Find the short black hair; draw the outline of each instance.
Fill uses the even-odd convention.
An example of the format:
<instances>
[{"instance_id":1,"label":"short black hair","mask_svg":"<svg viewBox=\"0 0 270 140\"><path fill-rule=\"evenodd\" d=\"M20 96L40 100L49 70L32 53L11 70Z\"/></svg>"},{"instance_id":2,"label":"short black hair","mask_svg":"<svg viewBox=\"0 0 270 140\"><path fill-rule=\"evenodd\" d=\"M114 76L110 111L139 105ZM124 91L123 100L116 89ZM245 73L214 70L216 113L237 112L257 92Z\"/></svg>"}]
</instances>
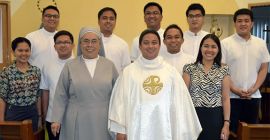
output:
<instances>
[{"instance_id":1,"label":"short black hair","mask_svg":"<svg viewBox=\"0 0 270 140\"><path fill-rule=\"evenodd\" d=\"M31 49L31 44L29 40L27 38L23 37L19 37L15 38L12 42L12 46L11 46L14 53L19 43L23 43L23 42L27 43L30 49Z\"/></svg>"},{"instance_id":2,"label":"short black hair","mask_svg":"<svg viewBox=\"0 0 270 140\"><path fill-rule=\"evenodd\" d=\"M161 44L161 40L159 35L158 32L152 29L148 29L144 30L140 35L139 40L139 45L141 45L142 41L144 36L148 34L153 34L157 36L159 41L159 46Z\"/></svg>"},{"instance_id":3,"label":"short black hair","mask_svg":"<svg viewBox=\"0 0 270 140\"><path fill-rule=\"evenodd\" d=\"M163 35L164 40L167 34L167 31L170 29L175 29L179 30L180 33L183 39L183 32L181 28L177 25L176 24L172 24L170 25L166 28Z\"/></svg>"},{"instance_id":4,"label":"short black hair","mask_svg":"<svg viewBox=\"0 0 270 140\"><path fill-rule=\"evenodd\" d=\"M244 8L237 10L234 14L233 20L235 21L233 22L236 22L237 16L242 15L246 15L250 16L251 21L253 22L253 13L250 9Z\"/></svg>"},{"instance_id":5,"label":"short black hair","mask_svg":"<svg viewBox=\"0 0 270 140\"><path fill-rule=\"evenodd\" d=\"M56 43L57 38L60 36L64 35L69 36L70 39L73 44L74 40L73 36L70 32L65 30L62 30L58 32L54 35L54 42Z\"/></svg>"},{"instance_id":6,"label":"short black hair","mask_svg":"<svg viewBox=\"0 0 270 140\"><path fill-rule=\"evenodd\" d=\"M98 18L99 20L101 16L104 12L109 11L113 12L113 13L115 17L115 20L117 18L117 14L115 10L113 8L109 7L105 7L101 9L98 13Z\"/></svg>"},{"instance_id":7,"label":"short black hair","mask_svg":"<svg viewBox=\"0 0 270 140\"><path fill-rule=\"evenodd\" d=\"M148 7L155 6L159 9L161 16L163 11L162 8L158 3L154 2L151 2L147 3L144 7L144 14L145 12Z\"/></svg>"},{"instance_id":8,"label":"short black hair","mask_svg":"<svg viewBox=\"0 0 270 140\"><path fill-rule=\"evenodd\" d=\"M221 66L222 53L221 50L222 52L221 48L221 44L219 39L216 35L212 34L207 34L201 41L200 43L199 50L197 58L195 62L195 64L200 63L202 64L202 60L203 58L202 54L201 49L205 40L209 38L211 39L217 44L218 48L218 52L215 58L214 59L214 63L216 63L220 68Z\"/></svg>"},{"instance_id":9,"label":"short black hair","mask_svg":"<svg viewBox=\"0 0 270 140\"><path fill-rule=\"evenodd\" d=\"M194 3L190 5L186 11L186 17L188 17L189 11L194 10L200 10L203 16L205 16L205 10L203 6L201 4L197 3Z\"/></svg>"},{"instance_id":10,"label":"short black hair","mask_svg":"<svg viewBox=\"0 0 270 140\"><path fill-rule=\"evenodd\" d=\"M42 12L42 15L44 15L45 11L51 9L57 11L58 14L60 14L60 13L57 7L52 5L48 5L50 6L45 7Z\"/></svg>"}]
</instances>

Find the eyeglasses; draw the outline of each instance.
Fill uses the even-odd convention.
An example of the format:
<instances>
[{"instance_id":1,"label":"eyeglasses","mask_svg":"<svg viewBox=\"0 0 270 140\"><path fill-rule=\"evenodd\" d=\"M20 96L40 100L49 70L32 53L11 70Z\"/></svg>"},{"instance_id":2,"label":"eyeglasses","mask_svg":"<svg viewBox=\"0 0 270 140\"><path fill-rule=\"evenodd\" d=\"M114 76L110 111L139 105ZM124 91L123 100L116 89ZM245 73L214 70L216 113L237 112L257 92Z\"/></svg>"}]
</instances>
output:
<instances>
[{"instance_id":1,"label":"eyeglasses","mask_svg":"<svg viewBox=\"0 0 270 140\"><path fill-rule=\"evenodd\" d=\"M59 15L57 15L45 14L44 17L51 19L51 18L58 19L59 19Z\"/></svg>"},{"instance_id":2,"label":"eyeglasses","mask_svg":"<svg viewBox=\"0 0 270 140\"><path fill-rule=\"evenodd\" d=\"M177 40L181 40L182 39L181 36L175 35L177 36L166 36L165 39L168 40L173 40L173 39Z\"/></svg>"},{"instance_id":3,"label":"eyeglasses","mask_svg":"<svg viewBox=\"0 0 270 140\"><path fill-rule=\"evenodd\" d=\"M81 40L81 42L84 46L85 45L88 44L86 45L90 44L94 45L98 44L98 39L91 39L93 40L88 39L85 39Z\"/></svg>"},{"instance_id":4,"label":"eyeglasses","mask_svg":"<svg viewBox=\"0 0 270 140\"><path fill-rule=\"evenodd\" d=\"M65 42L59 41L60 42L55 42L56 45L61 45L68 46L72 44L72 42L66 41Z\"/></svg>"},{"instance_id":5,"label":"eyeglasses","mask_svg":"<svg viewBox=\"0 0 270 140\"><path fill-rule=\"evenodd\" d=\"M160 12L156 11L150 12L152 11L146 11L145 14L147 16L154 15L155 16L160 15Z\"/></svg>"},{"instance_id":6,"label":"eyeglasses","mask_svg":"<svg viewBox=\"0 0 270 140\"><path fill-rule=\"evenodd\" d=\"M202 17L204 15L199 14L193 15L191 14L187 16L189 17L187 18L191 19L195 19L196 18L197 19Z\"/></svg>"}]
</instances>

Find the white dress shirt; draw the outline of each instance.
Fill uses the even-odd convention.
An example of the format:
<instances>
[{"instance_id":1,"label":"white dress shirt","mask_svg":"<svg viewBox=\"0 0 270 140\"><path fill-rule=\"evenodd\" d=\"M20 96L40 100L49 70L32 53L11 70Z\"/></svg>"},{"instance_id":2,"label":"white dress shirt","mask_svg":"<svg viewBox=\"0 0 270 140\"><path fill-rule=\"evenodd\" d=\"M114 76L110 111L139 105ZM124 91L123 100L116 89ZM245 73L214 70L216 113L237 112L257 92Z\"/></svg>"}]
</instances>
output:
<instances>
[{"instance_id":1,"label":"white dress shirt","mask_svg":"<svg viewBox=\"0 0 270 140\"><path fill-rule=\"evenodd\" d=\"M246 90L253 86L256 82L258 75L258 73L262 63L270 62L270 58L269 53L266 46L266 42L263 40L259 38L252 35L251 35L250 39L246 41L246 40L241 37L236 33L229 37L222 40L222 61L228 65L230 69L231 78L235 86L243 89ZM261 95L259 90L258 90L250 97L255 98L261 98ZM240 98L239 96L231 92L230 97L233 98Z\"/></svg>"}]
</instances>

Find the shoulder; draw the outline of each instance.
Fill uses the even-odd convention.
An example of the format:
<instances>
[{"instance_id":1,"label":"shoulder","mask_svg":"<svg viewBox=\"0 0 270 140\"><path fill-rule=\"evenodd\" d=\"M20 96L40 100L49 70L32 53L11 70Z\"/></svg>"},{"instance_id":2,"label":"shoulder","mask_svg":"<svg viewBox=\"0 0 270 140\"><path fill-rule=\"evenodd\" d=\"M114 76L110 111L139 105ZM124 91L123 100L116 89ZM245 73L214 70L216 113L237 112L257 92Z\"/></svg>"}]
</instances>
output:
<instances>
[{"instance_id":1,"label":"shoulder","mask_svg":"<svg viewBox=\"0 0 270 140\"><path fill-rule=\"evenodd\" d=\"M133 38L133 45L135 43L139 43L139 36L135 36L137 37Z\"/></svg>"},{"instance_id":2,"label":"shoulder","mask_svg":"<svg viewBox=\"0 0 270 140\"><path fill-rule=\"evenodd\" d=\"M221 66L222 69L229 69L229 66L226 64L222 63Z\"/></svg>"},{"instance_id":3,"label":"shoulder","mask_svg":"<svg viewBox=\"0 0 270 140\"><path fill-rule=\"evenodd\" d=\"M192 55L191 55L183 52L182 54L185 59L192 60L193 62L194 58Z\"/></svg>"},{"instance_id":4,"label":"shoulder","mask_svg":"<svg viewBox=\"0 0 270 140\"><path fill-rule=\"evenodd\" d=\"M193 63L189 63L191 64L186 64L185 63L184 68L189 68L187 69L194 68L197 66Z\"/></svg>"},{"instance_id":5,"label":"shoulder","mask_svg":"<svg viewBox=\"0 0 270 140\"><path fill-rule=\"evenodd\" d=\"M30 65L30 66L32 70L38 72L39 74L41 70L39 70L41 69L36 66Z\"/></svg>"},{"instance_id":6,"label":"shoulder","mask_svg":"<svg viewBox=\"0 0 270 140\"><path fill-rule=\"evenodd\" d=\"M258 37L252 35L251 37L252 41L252 43L256 44L260 45L259 44L261 45L263 45L261 44L266 45L266 41Z\"/></svg>"},{"instance_id":7,"label":"shoulder","mask_svg":"<svg viewBox=\"0 0 270 140\"><path fill-rule=\"evenodd\" d=\"M193 63L189 63L191 64L185 64L183 68L183 72L189 73L193 71L195 68L196 70L196 65Z\"/></svg>"},{"instance_id":8,"label":"shoulder","mask_svg":"<svg viewBox=\"0 0 270 140\"><path fill-rule=\"evenodd\" d=\"M98 61L103 64L106 65L114 65L114 63L110 60L102 56L99 56L99 57Z\"/></svg>"},{"instance_id":9,"label":"shoulder","mask_svg":"<svg viewBox=\"0 0 270 140\"><path fill-rule=\"evenodd\" d=\"M234 35L232 35L228 37L223 39L221 42L223 43L230 42L232 40L234 40Z\"/></svg>"},{"instance_id":10,"label":"shoulder","mask_svg":"<svg viewBox=\"0 0 270 140\"><path fill-rule=\"evenodd\" d=\"M209 32L202 30L201 31L201 32L203 35L204 36L208 34L209 34Z\"/></svg>"},{"instance_id":11,"label":"shoulder","mask_svg":"<svg viewBox=\"0 0 270 140\"><path fill-rule=\"evenodd\" d=\"M221 64L220 70L224 73L225 73L225 75L229 74L230 70L228 65L226 64Z\"/></svg>"},{"instance_id":12,"label":"shoulder","mask_svg":"<svg viewBox=\"0 0 270 140\"><path fill-rule=\"evenodd\" d=\"M12 64L10 65L9 66L5 68L0 72L1 76L6 75L10 74L8 73L13 73L11 72L15 70L15 68L14 64Z\"/></svg>"},{"instance_id":13,"label":"shoulder","mask_svg":"<svg viewBox=\"0 0 270 140\"><path fill-rule=\"evenodd\" d=\"M116 40L120 45L121 43L121 47L128 47L128 45L126 41L120 37L114 34L112 35L114 36L112 36L114 40Z\"/></svg>"},{"instance_id":14,"label":"shoulder","mask_svg":"<svg viewBox=\"0 0 270 140\"><path fill-rule=\"evenodd\" d=\"M32 39L30 38L35 38L36 36L37 35L41 33L41 29L37 30L34 30L36 31L31 32L25 36L27 37L25 38Z\"/></svg>"}]
</instances>

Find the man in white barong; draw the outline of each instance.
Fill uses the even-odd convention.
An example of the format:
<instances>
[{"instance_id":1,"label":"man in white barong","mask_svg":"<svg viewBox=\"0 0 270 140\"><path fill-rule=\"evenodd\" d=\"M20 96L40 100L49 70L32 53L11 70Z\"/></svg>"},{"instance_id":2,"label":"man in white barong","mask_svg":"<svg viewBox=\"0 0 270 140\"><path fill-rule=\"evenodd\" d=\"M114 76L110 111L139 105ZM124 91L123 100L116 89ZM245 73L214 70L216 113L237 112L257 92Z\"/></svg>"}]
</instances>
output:
<instances>
[{"instance_id":1,"label":"man in white barong","mask_svg":"<svg viewBox=\"0 0 270 140\"><path fill-rule=\"evenodd\" d=\"M107 58L113 62L119 74L127 65L129 65L131 62L129 52L129 48L127 43L121 38L114 33L113 32L116 25L117 14L115 10L113 8L109 7L103 7L98 13L98 22L100 29L101 34L102 32L102 39L104 46L105 53Z\"/></svg>"},{"instance_id":2,"label":"man in white barong","mask_svg":"<svg viewBox=\"0 0 270 140\"><path fill-rule=\"evenodd\" d=\"M163 16L163 14L162 16L163 10L160 4L155 2L150 2L145 5L143 10L144 14L144 21L147 27L147 29L152 29L158 32L161 39L163 37L164 29L161 28L161 24ZM131 53L130 58L131 56L131 61L134 62L141 54L141 52L139 48L139 35L133 39L133 41L131 47ZM159 54L160 56L164 56L167 53L165 45L161 42Z\"/></svg>"},{"instance_id":3,"label":"man in white barong","mask_svg":"<svg viewBox=\"0 0 270 140\"><path fill-rule=\"evenodd\" d=\"M181 29L178 25L174 24L171 24L165 29L163 37L164 38L163 41L167 48L168 54L164 56L164 60L176 68L178 72L182 75L183 73L183 68L185 64L187 64L195 62L195 60L192 55L187 54L182 51L181 50L181 46L184 41L183 37L183 33Z\"/></svg>"},{"instance_id":4,"label":"man in white barong","mask_svg":"<svg viewBox=\"0 0 270 140\"><path fill-rule=\"evenodd\" d=\"M125 68L119 77L114 87L110 102L109 115L109 123L108 127L110 131L117 133L116 139L119 140L195 140L202 130L190 96L185 84L178 71L173 67L164 61L162 57L158 56L161 42L159 35L155 30L147 29L141 33L139 40L140 48L142 54L136 61Z\"/></svg>"}]
</instances>

